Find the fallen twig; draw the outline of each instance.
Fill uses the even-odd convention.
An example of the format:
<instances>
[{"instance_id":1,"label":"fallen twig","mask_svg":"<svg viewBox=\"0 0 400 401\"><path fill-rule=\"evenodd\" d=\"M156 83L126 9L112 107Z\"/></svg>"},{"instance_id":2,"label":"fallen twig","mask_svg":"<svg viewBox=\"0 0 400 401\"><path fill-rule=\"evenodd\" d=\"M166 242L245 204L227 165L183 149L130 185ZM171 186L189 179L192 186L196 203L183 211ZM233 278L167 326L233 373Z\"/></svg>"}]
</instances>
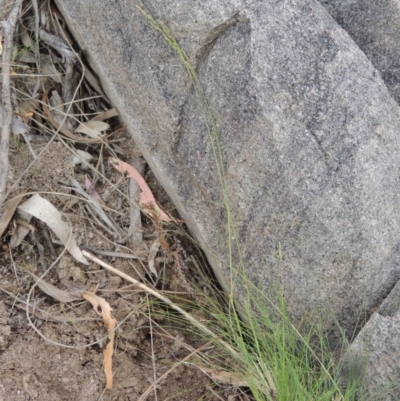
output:
<instances>
[{"instance_id":1,"label":"fallen twig","mask_svg":"<svg viewBox=\"0 0 400 401\"><path fill-rule=\"evenodd\" d=\"M140 259L139 257L132 254L117 252L107 251L103 251L88 247L81 247L81 249L100 255L104 256L120 258L134 259L138 260Z\"/></svg>"},{"instance_id":2,"label":"fallen twig","mask_svg":"<svg viewBox=\"0 0 400 401\"><path fill-rule=\"evenodd\" d=\"M128 237L131 237L132 245L137 246L143 242L143 237L141 219L140 209L137 204L139 199L140 190L139 186L135 180L131 178L129 184L129 196L132 202L130 202L130 223L128 231ZM145 163L143 159L136 157L138 158L133 158L129 163L136 168L139 174L143 176Z\"/></svg>"},{"instance_id":3,"label":"fallen twig","mask_svg":"<svg viewBox=\"0 0 400 401\"><path fill-rule=\"evenodd\" d=\"M2 84L2 105L3 109L2 116L2 124L0 144L0 209L1 209L5 199L6 186L8 177L9 165L9 146L10 130L12 119L12 109L10 95L10 62L13 44L13 36L18 16L19 16L22 0L16 0L15 4L6 21L1 21L4 34L4 44L2 62L2 73L3 77Z\"/></svg>"}]
</instances>

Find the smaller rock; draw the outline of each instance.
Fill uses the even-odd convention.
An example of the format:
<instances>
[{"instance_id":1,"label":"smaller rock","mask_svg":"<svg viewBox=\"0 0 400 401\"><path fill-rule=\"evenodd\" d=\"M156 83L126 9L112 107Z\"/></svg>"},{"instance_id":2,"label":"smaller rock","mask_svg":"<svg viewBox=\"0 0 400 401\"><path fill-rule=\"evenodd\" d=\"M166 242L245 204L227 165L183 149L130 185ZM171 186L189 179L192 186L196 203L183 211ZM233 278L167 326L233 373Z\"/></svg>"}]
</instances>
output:
<instances>
[{"instance_id":1,"label":"smaller rock","mask_svg":"<svg viewBox=\"0 0 400 401\"><path fill-rule=\"evenodd\" d=\"M400 307L399 303L400 285L399 281L377 311L371 317L351 345L349 353L344 357L344 377L345 381L352 377L361 380L364 390L371 399L381 399L387 401L395 401L400 400L400 371L399 367L400 353Z\"/></svg>"}]
</instances>

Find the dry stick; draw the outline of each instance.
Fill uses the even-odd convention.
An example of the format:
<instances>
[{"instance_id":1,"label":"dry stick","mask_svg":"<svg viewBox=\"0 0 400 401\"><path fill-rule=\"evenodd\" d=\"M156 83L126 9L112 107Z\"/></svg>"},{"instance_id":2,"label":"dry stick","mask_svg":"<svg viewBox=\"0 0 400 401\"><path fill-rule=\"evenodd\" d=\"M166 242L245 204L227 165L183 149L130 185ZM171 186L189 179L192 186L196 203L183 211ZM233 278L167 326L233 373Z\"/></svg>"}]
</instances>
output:
<instances>
[{"instance_id":1,"label":"dry stick","mask_svg":"<svg viewBox=\"0 0 400 401\"><path fill-rule=\"evenodd\" d=\"M129 183L129 197L133 201L129 203L130 209L130 223L127 236L128 238L131 237L132 245L137 246L143 242L143 233L141 221L141 217L140 208L137 203L140 195L140 187L134 179L130 178ZM139 174L143 176L145 163L144 159L137 157L130 159L129 163L136 168Z\"/></svg>"},{"instance_id":2,"label":"dry stick","mask_svg":"<svg viewBox=\"0 0 400 401\"><path fill-rule=\"evenodd\" d=\"M82 254L85 256L111 272L132 283L141 289L161 300L184 316L187 320L204 333L208 335L213 339L222 345L227 350L236 358L240 360L242 359L239 353L235 350L227 343L220 338L213 332L208 328L180 307L172 302L172 301L158 292L133 278L126 274L118 270L94 256L83 249Z\"/></svg>"},{"instance_id":3,"label":"dry stick","mask_svg":"<svg viewBox=\"0 0 400 401\"><path fill-rule=\"evenodd\" d=\"M41 70L40 58L39 41L39 20L40 20L37 0L32 0L32 4L34 11L35 38L34 48L37 70L39 73ZM41 76L38 74L35 85L32 95L33 98L35 98L39 90L41 82ZM29 141L26 141L27 144L29 144Z\"/></svg>"},{"instance_id":4,"label":"dry stick","mask_svg":"<svg viewBox=\"0 0 400 401\"><path fill-rule=\"evenodd\" d=\"M153 371L153 382L157 381L156 362L154 352L154 342L153 333L152 320L150 316L150 308L148 308L149 318L149 325L150 331L149 329L150 334L151 346L151 356ZM154 397L155 401L158 401L156 387L154 387ZM149 297L147 292L146 294L146 299L148 303L149 301Z\"/></svg>"},{"instance_id":5,"label":"dry stick","mask_svg":"<svg viewBox=\"0 0 400 401\"><path fill-rule=\"evenodd\" d=\"M0 146L0 210L4 202L9 168L9 146L10 132L12 117L12 110L10 96L10 62L13 44L13 36L18 16L19 16L22 0L16 0L15 4L7 20L8 21L1 21L4 33L4 44L2 62L2 73L3 77L2 84L2 101L3 105L2 124Z\"/></svg>"}]
</instances>

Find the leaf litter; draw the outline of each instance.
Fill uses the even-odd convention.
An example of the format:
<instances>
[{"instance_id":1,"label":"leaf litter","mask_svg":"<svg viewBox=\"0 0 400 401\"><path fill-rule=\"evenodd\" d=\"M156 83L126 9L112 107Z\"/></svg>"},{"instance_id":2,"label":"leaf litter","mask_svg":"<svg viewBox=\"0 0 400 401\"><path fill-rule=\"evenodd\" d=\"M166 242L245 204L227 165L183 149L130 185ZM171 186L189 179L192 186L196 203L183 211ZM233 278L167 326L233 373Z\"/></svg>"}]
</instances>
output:
<instances>
[{"instance_id":1,"label":"leaf litter","mask_svg":"<svg viewBox=\"0 0 400 401\"><path fill-rule=\"evenodd\" d=\"M38 2L37 12L32 5L36 2L26 2L23 7L18 27L23 27L14 38L12 81L15 92L13 98L12 136L10 142L10 171L7 184L7 196L0 219L0 310L7 310L3 333L7 333L0 342L0 363L3 367L0 397L12 401L20 399L18 387L30 397L36 396L45 401L57 399L131 399L132 394L162 400L181 393L182 385L186 390L185 399L197 399L205 395L211 400L234 394L229 385L217 384L194 365L179 364L179 358L190 361L205 340L188 332L187 321L173 321L161 306L157 307L142 291L85 259L81 250L88 249L101 255L118 270L140 282L173 294L183 294L185 307L195 313L190 306L192 295L190 280L195 284L202 279L191 259L197 253L192 244L182 247L186 235L178 236L180 217L167 212L174 208L150 170L134 168L141 159L141 154L129 135L119 123L117 110L109 102L94 75L64 39L70 37L58 12L46 2ZM82 294L102 318L105 332L82 301ZM38 337L26 321L25 310L43 337ZM173 225L172 235L160 223ZM155 377L164 378L154 389ZM220 395L216 398L209 392L209 387ZM103 349L103 359L99 355L96 345ZM37 284L29 300L26 295ZM102 396L104 388L114 388ZM149 324L149 311L154 321ZM41 41L38 47L36 39L39 35ZM32 372L29 376L18 372Z\"/></svg>"}]
</instances>

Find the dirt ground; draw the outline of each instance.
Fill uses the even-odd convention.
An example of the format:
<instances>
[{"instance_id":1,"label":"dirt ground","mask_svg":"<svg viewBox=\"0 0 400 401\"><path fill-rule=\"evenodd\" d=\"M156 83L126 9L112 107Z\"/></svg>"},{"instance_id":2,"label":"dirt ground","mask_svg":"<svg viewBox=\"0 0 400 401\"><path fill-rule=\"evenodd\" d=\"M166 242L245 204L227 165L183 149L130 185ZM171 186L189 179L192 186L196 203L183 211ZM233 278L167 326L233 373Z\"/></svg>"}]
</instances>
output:
<instances>
[{"instance_id":1,"label":"dirt ground","mask_svg":"<svg viewBox=\"0 0 400 401\"><path fill-rule=\"evenodd\" d=\"M54 253L59 256L63 248L45 224L36 219L30 223L37 231L36 243L30 233L19 246L11 249L9 245L16 222L12 223L3 240L0 273L1 293L0 302L0 400L8 401L21 400L137 400L154 381L190 352L204 343L199 336L189 334L183 325L162 317L162 307L157 313L160 317L149 323L150 303L147 295L93 263L86 267L79 264L66 252L46 277L46 281L63 290L78 288L95 290L110 303L115 317L120 324L117 333L113 361L114 389L105 391L105 379L103 369L103 354L106 332L101 321L88 303L83 301L64 305L37 289L32 297L30 313L33 325L43 334L43 339L30 327L26 314L26 295L35 280L28 272L40 275L54 260ZM67 195L72 192L65 189L71 177L84 181L84 174L72 171L71 164L72 153L61 142L53 142L41 155L38 160L22 178L17 192L27 189L39 193L59 208L69 211L65 213L71 223L78 244L98 250L126 253L133 256L141 253L140 259L101 257L118 269L139 280L151 278L147 268L146 251L151 245L157 234L150 219L143 218L144 241L131 250L129 244L117 244L94 226L89 226L77 202L71 209ZM148 399L177 400L217 399L210 389L220 393L221 389L198 368L190 364L183 364L175 369L148 395ZM185 287L179 281L176 270L162 250L157 255L156 268L162 276L156 286L163 292L186 293ZM12 146L11 163L11 177L19 177L30 162L29 152L23 144L19 144L19 150ZM171 206L162 190L148 171L148 181L153 182L154 192L166 208ZM116 181L122 177L106 166L106 176ZM115 191L106 205L117 204L120 195ZM125 149L136 149L129 138L124 132ZM188 245L189 250L179 249L188 259L193 249ZM37 246L43 245L43 258L39 256ZM47 145L33 146L38 153ZM129 211L129 207L122 202L121 210ZM126 179L119 185L127 187L128 183ZM66 318L60 322L53 320Z\"/></svg>"},{"instance_id":2,"label":"dirt ground","mask_svg":"<svg viewBox=\"0 0 400 401\"><path fill-rule=\"evenodd\" d=\"M230 400L242 399L230 385L215 382L202 368L195 350L202 346L202 355L211 355L216 352L184 319L151 296L93 262L86 265L78 262L66 249L49 224L36 217L30 219L18 209L12 212L0 240L0 401L35 400L49 401L62 400ZM80 122L86 122L99 113L112 109L112 105L85 80L76 92L74 118L70 118L66 107L61 111L57 96L63 93L65 67L58 53L41 43L42 68L50 55L54 68L61 73L61 81L46 77L36 64L17 57L12 80L15 116L29 126L24 139L21 135L13 135L10 144L9 201L26 191L19 206L36 193L49 202L63 215L62 220L68 224L78 247L88 250L112 266L178 302L199 319L203 316L189 305L202 303L192 289L194 285L207 293L207 285L194 262L202 256L188 238L182 223L162 224L142 213L137 220L137 207L129 201L131 180L114 169L107 160L114 156L128 162L134 160L140 164L140 154L132 140L115 117L103 119L109 126L98 143L87 143L87 137L74 133L81 141L77 141L60 134L54 120L72 133ZM107 331L102 319L87 301L77 295L85 291L94 292L109 303L117 323L112 364L113 388L107 391L103 364L103 352L108 342ZM180 219L167 196L150 171L144 165L144 176L160 207L176 219ZM32 290L38 278L46 272L44 282L76 297L72 302L63 302L38 285ZM17 27L16 46L34 54L34 44L29 48L26 33L32 38L32 28L25 23ZM88 152L93 158L89 168L73 161L79 151ZM53 7L47 9L47 3L40 3L41 14L51 19ZM94 198L109 220L110 224L93 209ZM33 12L28 2L23 5L23 16L28 19ZM38 75L43 75L36 96L31 96ZM79 85L80 71L76 66L74 85ZM44 24L44 28L57 35L51 24ZM2 211L3 217L11 210L9 202ZM59 115L68 118L63 122L57 121L57 109ZM46 110L46 92L51 106ZM92 195L89 201L81 192ZM183 364L178 362L192 353Z\"/></svg>"}]
</instances>

